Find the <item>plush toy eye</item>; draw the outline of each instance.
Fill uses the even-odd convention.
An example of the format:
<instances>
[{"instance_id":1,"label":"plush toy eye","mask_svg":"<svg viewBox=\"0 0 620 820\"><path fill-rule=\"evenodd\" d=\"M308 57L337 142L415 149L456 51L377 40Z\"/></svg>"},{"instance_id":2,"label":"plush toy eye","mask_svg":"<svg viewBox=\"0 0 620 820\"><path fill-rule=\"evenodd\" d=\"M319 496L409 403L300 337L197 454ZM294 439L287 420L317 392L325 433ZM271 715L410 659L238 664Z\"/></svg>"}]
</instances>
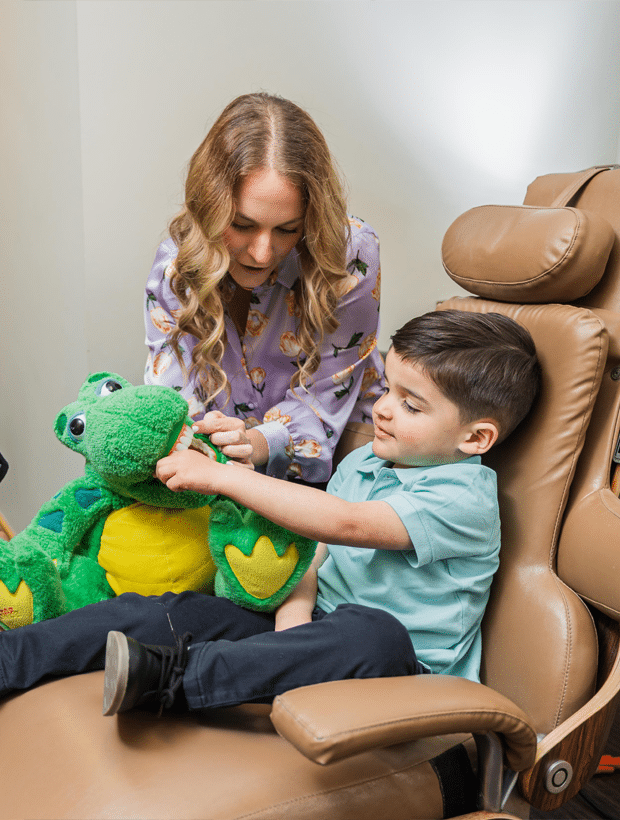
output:
<instances>
[{"instance_id":1,"label":"plush toy eye","mask_svg":"<svg viewBox=\"0 0 620 820\"><path fill-rule=\"evenodd\" d=\"M117 381L112 379L108 379L99 386L96 391L97 395L103 397L122 389L122 385Z\"/></svg>"},{"instance_id":2,"label":"plush toy eye","mask_svg":"<svg viewBox=\"0 0 620 820\"><path fill-rule=\"evenodd\" d=\"M73 441L78 442L83 439L86 430L85 417L85 413L79 413L71 418L68 424L68 429L69 435Z\"/></svg>"}]
</instances>

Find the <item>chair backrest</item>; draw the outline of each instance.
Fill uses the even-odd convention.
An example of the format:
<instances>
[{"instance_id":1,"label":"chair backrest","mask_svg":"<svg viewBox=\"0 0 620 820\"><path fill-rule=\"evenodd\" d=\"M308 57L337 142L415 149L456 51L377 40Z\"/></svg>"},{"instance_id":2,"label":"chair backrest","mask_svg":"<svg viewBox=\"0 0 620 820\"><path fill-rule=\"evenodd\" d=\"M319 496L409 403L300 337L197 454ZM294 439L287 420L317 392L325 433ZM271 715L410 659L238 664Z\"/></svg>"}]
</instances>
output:
<instances>
[{"instance_id":1,"label":"chair backrest","mask_svg":"<svg viewBox=\"0 0 620 820\"><path fill-rule=\"evenodd\" d=\"M599 641L591 606L620 622L620 586L617 582L620 559L620 501L610 489L612 462L620 425L620 241L620 171L597 169L539 179L528 190L527 207L475 209L459 218L447 232L443 248L444 266L453 279L478 296L452 299L438 306L483 312L496 311L510 316L531 330L543 369L542 394L529 416L509 438L486 455L486 462L498 472L502 521L501 564L484 621L483 681L511 698L530 714L539 733L546 734L587 702L597 687ZM602 191L599 209L594 208L600 197L589 188L596 183ZM589 212L580 211L587 195Z\"/></svg>"},{"instance_id":2,"label":"chair backrest","mask_svg":"<svg viewBox=\"0 0 620 820\"><path fill-rule=\"evenodd\" d=\"M482 680L520 705L532 718L538 731L545 734L577 709L593 694L597 667L597 639L590 614L580 598L558 578L555 569L555 553L564 509L600 381L607 344L605 329L589 312L566 306L514 306L482 299L450 300L440 306L484 312L501 312L522 323L533 335L543 372L541 396L530 415L510 437L487 454L484 461L498 473L502 530L501 566L495 579L484 623Z\"/></svg>"},{"instance_id":3,"label":"chair backrest","mask_svg":"<svg viewBox=\"0 0 620 820\"><path fill-rule=\"evenodd\" d=\"M593 289L578 300L578 304L588 308L607 327L609 346L605 370L583 451L573 483L563 526L557 563L559 575L591 605L616 621L620 621L620 502L617 497L620 487L610 488L617 465L613 459L618 450L620 431L620 166L600 166L572 174L553 174L537 178L528 188L525 203L531 206L543 206L555 202L559 205L565 203L577 209L603 217L613 229L614 240L604 273Z\"/></svg>"}]
</instances>

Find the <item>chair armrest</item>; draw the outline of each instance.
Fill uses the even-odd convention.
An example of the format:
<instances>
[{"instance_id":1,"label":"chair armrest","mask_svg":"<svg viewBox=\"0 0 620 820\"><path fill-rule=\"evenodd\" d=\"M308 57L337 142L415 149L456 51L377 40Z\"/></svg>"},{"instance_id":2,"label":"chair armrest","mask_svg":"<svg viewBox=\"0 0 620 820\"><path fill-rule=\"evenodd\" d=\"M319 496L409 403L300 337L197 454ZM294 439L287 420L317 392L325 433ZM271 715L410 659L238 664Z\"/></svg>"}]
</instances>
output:
<instances>
[{"instance_id":1,"label":"chair armrest","mask_svg":"<svg viewBox=\"0 0 620 820\"><path fill-rule=\"evenodd\" d=\"M324 764L369 750L430 736L469 732L475 734L496 733L503 741L507 764L513 771L521 771L533 765L536 752L536 733L526 714L508 699L486 686L461 678L438 675L419 676L337 681L297 688L275 698L270 718L277 732L311 760Z\"/></svg>"}]
</instances>

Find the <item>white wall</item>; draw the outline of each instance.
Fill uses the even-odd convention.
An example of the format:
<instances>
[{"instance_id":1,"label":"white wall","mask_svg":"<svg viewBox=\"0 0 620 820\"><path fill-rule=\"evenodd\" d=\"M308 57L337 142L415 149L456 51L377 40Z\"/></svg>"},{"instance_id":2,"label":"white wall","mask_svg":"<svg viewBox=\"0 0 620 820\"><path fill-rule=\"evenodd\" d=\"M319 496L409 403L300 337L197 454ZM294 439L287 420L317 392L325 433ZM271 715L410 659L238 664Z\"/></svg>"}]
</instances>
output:
<instances>
[{"instance_id":1,"label":"white wall","mask_svg":"<svg viewBox=\"0 0 620 820\"><path fill-rule=\"evenodd\" d=\"M21 529L46 499L83 469L73 454L58 444L51 429L55 415L76 392L88 369L88 353L85 342L85 276L75 4L63 1L52 3L0 2L0 450L10 463L10 471L0 486L0 509L15 529Z\"/></svg>"},{"instance_id":2,"label":"white wall","mask_svg":"<svg viewBox=\"0 0 620 820\"><path fill-rule=\"evenodd\" d=\"M63 449L50 431L55 413L71 399L88 371L108 368L140 382L144 359L142 315L143 285L157 245L181 199L185 165L215 116L233 96L261 88L289 97L308 109L323 129L349 183L351 211L373 224L382 242L382 348L397 325L458 290L443 273L438 252L443 234L454 218L469 207L490 202L519 203L535 175L613 161L618 155L620 112L620 2L445 0L438 2L309 2L189 0L4 0L0 5L0 100L2 164L0 187L3 213L0 448L12 465L0 489L0 508L19 529L61 484L82 471L83 461Z\"/></svg>"}]
</instances>

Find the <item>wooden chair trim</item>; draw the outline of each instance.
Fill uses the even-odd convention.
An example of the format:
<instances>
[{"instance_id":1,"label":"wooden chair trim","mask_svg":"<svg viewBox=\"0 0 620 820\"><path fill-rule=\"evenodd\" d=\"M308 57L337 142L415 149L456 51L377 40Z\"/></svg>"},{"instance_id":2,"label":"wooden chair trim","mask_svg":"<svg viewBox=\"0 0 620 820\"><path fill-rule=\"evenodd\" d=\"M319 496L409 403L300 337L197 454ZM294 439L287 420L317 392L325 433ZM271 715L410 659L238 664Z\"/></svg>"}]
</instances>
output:
<instances>
[{"instance_id":1,"label":"wooden chair trim","mask_svg":"<svg viewBox=\"0 0 620 820\"><path fill-rule=\"evenodd\" d=\"M599 630L602 643L601 672L611 666L603 684L594 696L580 709L540 741L537 748L535 766L519 775L519 787L524 797L535 807L543 811L553 811L575 796L595 773L616 712L620 695L620 625L608 619L602 620L605 616L599 615L597 619L602 626ZM573 776L569 786L563 791L557 794L550 793L545 786L545 778L549 765L558 760L566 761L572 765Z\"/></svg>"}]
</instances>

